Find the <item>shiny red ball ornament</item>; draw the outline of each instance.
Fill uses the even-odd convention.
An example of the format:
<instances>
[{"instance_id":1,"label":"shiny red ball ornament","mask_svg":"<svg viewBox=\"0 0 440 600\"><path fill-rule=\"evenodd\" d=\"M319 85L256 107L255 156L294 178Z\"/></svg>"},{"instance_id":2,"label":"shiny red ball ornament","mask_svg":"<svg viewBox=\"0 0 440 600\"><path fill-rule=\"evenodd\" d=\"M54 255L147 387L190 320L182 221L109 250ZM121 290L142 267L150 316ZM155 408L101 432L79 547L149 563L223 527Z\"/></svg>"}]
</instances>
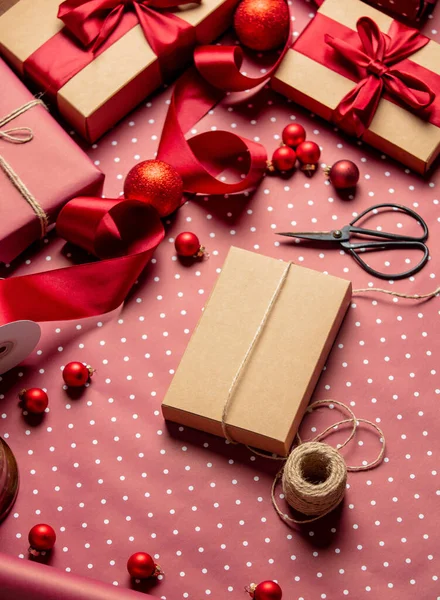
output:
<instances>
[{"instance_id":1,"label":"shiny red ball ornament","mask_svg":"<svg viewBox=\"0 0 440 600\"><path fill-rule=\"evenodd\" d=\"M306 137L306 132L303 126L298 123L291 123L284 128L282 134L282 139L284 144L292 148L295 148L305 141Z\"/></svg>"},{"instance_id":2,"label":"shiny red ball ornament","mask_svg":"<svg viewBox=\"0 0 440 600\"><path fill-rule=\"evenodd\" d=\"M142 552L136 552L127 560L127 569L131 577L138 579L145 579L151 577L157 577L161 572L159 565L155 564L154 560L148 553Z\"/></svg>"},{"instance_id":3,"label":"shiny red ball ornament","mask_svg":"<svg viewBox=\"0 0 440 600\"><path fill-rule=\"evenodd\" d=\"M46 552L52 550L56 541L56 534L53 528L47 524L37 524L29 530L28 538L30 546L29 549L29 553L38 556L40 552Z\"/></svg>"},{"instance_id":4,"label":"shiny red ball ornament","mask_svg":"<svg viewBox=\"0 0 440 600\"><path fill-rule=\"evenodd\" d=\"M290 16L288 7L285 0L243 0L237 7L234 17L234 28L241 44L253 50L262 51L266 51L274 49L286 43L289 31Z\"/></svg>"},{"instance_id":5,"label":"shiny red ball ornament","mask_svg":"<svg viewBox=\"0 0 440 600\"><path fill-rule=\"evenodd\" d=\"M354 162L345 159L343 160L339 160L330 167L326 168L325 171L329 179L336 189L349 189L355 187L359 180L360 175L358 167Z\"/></svg>"},{"instance_id":6,"label":"shiny red ball ornament","mask_svg":"<svg viewBox=\"0 0 440 600\"><path fill-rule=\"evenodd\" d=\"M142 201L153 206L157 211L161 217L166 217L172 213L181 206L183 191L183 181L176 169L167 163L159 160L146 160L134 166L129 172L124 183L124 195L126 199L132 199Z\"/></svg>"},{"instance_id":7,"label":"shiny red ball ornament","mask_svg":"<svg viewBox=\"0 0 440 600\"><path fill-rule=\"evenodd\" d=\"M317 165L319 161L321 153L319 146L315 142L306 140L299 145L296 149L297 157L301 164L301 168L307 175L311 176L314 171L316 171Z\"/></svg>"},{"instance_id":8,"label":"shiny red ball ornament","mask_svg":"<svg viewBox=\"0 0 440 600\"><path fill-rule=\"evenodd\" d=\"M85 366L83 363L74 361L67 364L64 368L62 374L64 380L67 386L72 387L81 387L85 385L90 379L94 372L93 368L89 366Z\"/></svg>"},{"instance_id":9,"label":"shiny red ball ornament","mask_svg":"<svg viewBox=\"0 0 440 600\"><path fill-rule=\"evenodd\" d=\"M29 413L36 414L43 414L48 405L49 401L47 393L43 390L39 388L28 388L30 389L25 389L20 392L19 397L22 402L24 410L28 411Z\"/></svg>"},{"instance_id":10,"label":"shiny red ball ornament","mask_svg":"<svg viewBox=\"0 0 440 600\"><path fill-rule=\"evenodd\" d=\"M296 160L296 154L294 150L288 146L281 146L275 150L273 154L272 159L268 165L269 171L278 171L283 172L292 170L294 168Z\"/></svg>"},{"instance_id":11,"label":"shiny red ball ornament","mask_svg":"<svg viewBox=\"0 0 440 600\"><path fill-rule=\"evenodd\" d=\"M251 584L247 590L251 597L255 600L281 600L282 596L282 591L280 586L276 582L268 580L269 581L264 581L257 585Z\"/></svg>"},{"instance_id":12,"label":"shiny red ball ornament","mask_svg":"<svg viewBox=\"0 0 440 600\"><path fill-rule=\"evenodd\" d=\"M198 238L194 233L190 232L182 232L176 237L175 242L175 248L178 255L182 257L202 257L206 253L205 248L201 246L200 242Z\"/></svg>"}]
</instances>

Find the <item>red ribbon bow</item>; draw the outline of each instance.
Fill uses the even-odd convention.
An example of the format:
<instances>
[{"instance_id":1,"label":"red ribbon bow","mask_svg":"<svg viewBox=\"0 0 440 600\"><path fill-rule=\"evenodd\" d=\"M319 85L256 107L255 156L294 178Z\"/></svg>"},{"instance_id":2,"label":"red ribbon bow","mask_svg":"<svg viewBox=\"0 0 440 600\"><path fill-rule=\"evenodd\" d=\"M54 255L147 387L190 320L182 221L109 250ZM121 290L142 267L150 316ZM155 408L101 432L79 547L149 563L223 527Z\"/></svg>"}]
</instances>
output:
<instances>
[{"instance_id":1,"label":"red ribbon bow","mask_svg":"<svg viewBox=\"0 0 440 600\"><path fill-rule=\"evenodd\" d=\"M330 46L359 71L361 79L354 89L345 96L334 111L334 121L347 131L360 137L370 125L378 106L381 96L385 90L402 103L415 110L425 109L435 100L435 92L418 77L394 67L428 43L429 39L422 35L418 31L406 27L394 20L387 35L382 33L377 25L371 18L363 17L357 21L357 30L361 46L357 47L341 39L336 39L327 34L325 38L326 43Z\"/></svg>"},{"instance_id":2,"label":"red ribbon bow","mask_svg":"<svg viewBox=\"0 0 440 600\"><path fill-rule=\"evenodd\" d=\"M105 42L118 26L127 10L134 10L148 42L157 56L165 52L166 48L174 45L182 34L193 27L170 12L162 13L158 11L174 8L192 2L192 0L66 0L59 5L58 16L64 23L67 28L85 47L93 43L93 51L95 51Z\"/></svg>"}]
</instances>

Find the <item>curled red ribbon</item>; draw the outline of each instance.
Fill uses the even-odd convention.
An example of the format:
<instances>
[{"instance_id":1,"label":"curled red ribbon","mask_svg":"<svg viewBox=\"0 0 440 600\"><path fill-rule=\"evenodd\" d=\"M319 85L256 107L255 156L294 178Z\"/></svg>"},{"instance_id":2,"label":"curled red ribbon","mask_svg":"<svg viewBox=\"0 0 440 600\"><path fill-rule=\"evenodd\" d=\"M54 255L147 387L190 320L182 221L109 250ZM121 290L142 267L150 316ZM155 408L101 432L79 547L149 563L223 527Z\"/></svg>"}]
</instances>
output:
<instances>
[{"instance_id":1,"label":"curled red ribbon","mask_svg":"<svg viewBox=\"0 0 440 600\"><path fill-rule=\"evenodd\" d=\"M111 35L118 27L125 13L129 10L134 10L146 38L156 55L162 55L168 47L176 44L181 35L193 27L169 11L161 14L160 10L165 10L189 3L193 0L66 0L59 5L58 17L64 22L67 29L86 47L93 43L92 51L96 51Z\"/></svg>"},{"instance_id":2,"label":"curled red ribbon","mask_svg":"<svg viewBox=\"0 0 440 600\"><path fill-rule=\"evenodd\" d=\"M346 61L361 73L361 80L340 102L333 114L333 120L346 131L360 137L370 125L382 96L385 90L401 103L416 111L429 107L437 96L429 85L419 77L395 67L429 42L428 38L420 34L417 30L408 28L394 20L387 35L382 33L375 21L368 17L361 17L357 23L357 32L362 47L358 47L342 39L335 38L326 33L324 40L332 48Z\"/></svg>"},{"instance_id":3,"label":"curled red ribbon","mask_svg":"<svg viewBox=\"0 0 440 600\"><path fill-rule=\"evenodd\" d=\"M70 201L62 210L57 221L57 232L66 240L81 247L102 260L55 270L0 280L0 324L18 320L27 319L39 322L44 321L76 319L99 315L115 309L124 301L131 288L164 237L164 229L156 210L145 203L137 201L79 197Z\"/></svg>"},{"instance_id":4,"label":"curled red ribbon","mask_svg":"<svg viewBox=\"0 0 440 600\"><path fill-rule=\"evenodd\" d=\"M240 192L256 187L266 172L267 164L267 153L262 145L232 133L224 131L212 131L197 135L187 140L185 135L212 107L223 99L227 92L238 92L252 89L266 82L275 72L288 49L291 37L291 27L285 46L273 67L263 75L255 78L247 76L240 72L243 56L241 48L234 46L201 46L194 51L195 69L191 69L176 83L171 100L163 130L158 152L158 158L172 164L179 172L183 178L185 191L204 194L228 194ZM243 152L247 153L248 160L245 173L240 181L233 183L221 182L217 177L227 166L232 164Z\"/></svg>"}]
</instances>

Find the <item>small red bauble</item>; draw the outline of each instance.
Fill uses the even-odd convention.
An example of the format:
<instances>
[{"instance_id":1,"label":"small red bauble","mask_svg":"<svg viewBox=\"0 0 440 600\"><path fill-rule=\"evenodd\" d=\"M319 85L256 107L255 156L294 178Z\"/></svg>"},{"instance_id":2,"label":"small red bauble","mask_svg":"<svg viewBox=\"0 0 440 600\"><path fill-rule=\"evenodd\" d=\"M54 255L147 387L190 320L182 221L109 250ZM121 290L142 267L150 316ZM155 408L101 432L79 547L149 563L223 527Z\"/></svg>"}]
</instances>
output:
<instances>
[{"instance_id":1,"label":"small red bauble","mask_svg":"<svg viewBox=\"0 0 440 600\"><path fill-rule=\"evenodd\" d=\"M19 396L23 404L23 408L30 413L35 414L40 414L44 412L48 405L49 401L47 393L43 390L39 388L28 388L30 389L25 389L20 392Z\"/></svg>"},{"instance_id":2,"label":"small red bauble","mask_svg":"<svg viewBox=\"0 0 440 600\"><path fill-rule=\"evenodd\" d=\"M142 552L138 552L129 557L127 564L127 569L131 577L138 579L145 579L151 577L157 577L161 572L159 565L155 564L153 558L148 553Z\"/></svg>"},{"instance_id":3,"label":"small red bauble","mask_svg":"<svg viewBox=\"0 0 440 600\"><path fill-rule=\"evenodd\" d=\"M37 524L29 530L28 538L30 546L29 551L31 554L38 555L40 552L53 550L56 540L56 534L53 528L47 524Z\"/></svg>"},{"instance_id":4,"label":"small red bauble","mask_svg":"<svg viewBox=\"0 0 440 600\"><path fill-rule=\"evenodd\" d=\"M281 600L282 596L282 591L280 586L276 582L268 580L269 581L264 581L257 585L253 584L247 589L251 597L255 600Z\"/></svg>"},{"instance_id":5,"label":"small red bauble","mask_svg":"<svg viewBox=\"0 0 440 600\"><path fill-rule=\"evenodd\" d=\"M326 168L325 171L331 182L336 189L349 189L355 187L359 180L360 174L357 165L352 161L343 159L338 161L331 166Z\"/></svg>"},{"instance_id":6,"label":"small red bauble","mask_svg":"<svg viewBox=\"0 0 440 600\"><path fill-rule=\"evenodd\" d=\"M146 160L134 166L129 172L125 180L124 187L124 195L126 199L139 200L151 205L155 208L161 217L165 217L171 214L181 205L183 192L183 182L181 177L174 167L160 160Z\"/></svg>"},{"instance_id":7,"label":"small red bauble","mask_svg":"<svg viewBox=\"0 0 440 600\"><path fill-rule=\"evenodd\" d=\"M240 42L245 46L251 49L261 51L271 50L285 44L289 31L290 14L287 4L284 0L243 0L237 7L234 17L234 27Z\"/></svg>"},{"instance_id":8,"label":"small red bauble","mask_svg":"<svg viewBox=\"0 0 440 600\"><path fill-rule=\"evenodd\" d=\"M321 154L319 146L313 141L303 141L296 149L297 157L301 164L301 170L305 171L307 175L311 175L315 170Z\"/></svg>"},{"instance_id":9,"label":"small red bauble","mask_svg":"<svg viewBox=\"0 0 440 600\"><path fill-rule=\"evenodd\" d=\"M291 123L284 128L282 134L282 139L284 144L292 148L295 148L306 140L306 132L303 126L297 123Z\"/></svg>"},{"instance_id":10,"label":"small red bauble","mask_svg":"<svg viewBox=\"0 0 440 600\"><path fill-rule=\"evenodd\" d=\"M83 363L74 361L69 363L64 367L62 375L65 382L67 386L72 387L81 387L85 385L93 374L94 369L89 366L85 366Z\"/></svg>"},{"instance_id":11,"label":"small red bauble","mask_svg":"<svg viewBox=\"0 0 440 600\"><path fill-rule=\"evenodd\" d=\"M198 238L194 233L190 232L182 232L176 237L175 242L175 248L178 255L182 257L202 257L205 253L205 248L201 246L200 242Z\"/></svg>"},{"instance_id":12,"label":"small red bauble","mask_svg":"<svg viewBox=\"0 0 440 600\"><path fill-rule=\"evenodd\" d=\"M271 172L275 170L283 172L288 171L294 168L296 160L296 154L294 150L288 146L282 146L276 149L273 154L272 159L268 167Z\"/></svg>"}]
</instances>

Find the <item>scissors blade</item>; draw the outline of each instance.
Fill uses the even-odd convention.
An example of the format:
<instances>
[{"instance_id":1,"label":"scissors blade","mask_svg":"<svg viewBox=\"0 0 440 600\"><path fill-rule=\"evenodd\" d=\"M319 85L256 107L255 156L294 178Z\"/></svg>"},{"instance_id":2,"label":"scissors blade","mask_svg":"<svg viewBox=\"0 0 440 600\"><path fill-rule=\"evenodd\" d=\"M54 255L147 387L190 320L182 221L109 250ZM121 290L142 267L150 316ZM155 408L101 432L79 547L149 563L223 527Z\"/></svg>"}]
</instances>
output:
<instances>
[{"instance_id":1,"label":"scissors blade","mask_svg":"<svg viewBox=\"0 0 440 600\"><path fill-rule=\"evenodd\" d=\"M327 231L323 232L285 232L277 233L277 235L285 236L290 237L312 241L338 242L341 240L334 238L333 232Z\"/></svg>"}]
</instances>

